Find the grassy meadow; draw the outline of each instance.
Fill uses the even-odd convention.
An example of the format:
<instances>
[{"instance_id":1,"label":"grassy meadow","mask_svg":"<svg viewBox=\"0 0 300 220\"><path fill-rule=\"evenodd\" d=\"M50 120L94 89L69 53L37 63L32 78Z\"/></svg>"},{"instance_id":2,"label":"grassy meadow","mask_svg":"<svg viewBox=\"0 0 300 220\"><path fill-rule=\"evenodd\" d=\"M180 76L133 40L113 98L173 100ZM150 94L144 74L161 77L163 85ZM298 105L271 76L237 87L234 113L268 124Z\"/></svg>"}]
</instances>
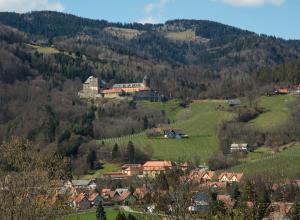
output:
<instances>
[{"instance_id":1,"label":"grassy meadow","mask_svg":"<svg viewBox=\"0 0 300 220\"><path fill-rule=\"evenodd\" d=\"M105 163L103 166L103 168L98 170L94 171L93 172L86 175L79 176L79 179L85 179L89 180L90 179L94 179L100 177L103 173L110 172L115 172L120 170L120 166L117 164L109 163Z\"/></svg>"},{"instance_id":2,"label":"grassy meadow","mask_svg":"<svg viewBox=\"0 0 300 220\"><path fill-rule=\"evenodd\" d=\"M178 109L178 102L172 101L164 104L160 103L145 103L150 107L163 109L170 113L170 118L175 121L169 125L165 125L162 127L177 128L182 129L190 138L177 140L175 139L167 139L163 137L148 138L145 132L139 134L117 138L113 138L104 140L100 140L100 142L104 141L104 143L112 147L116 143L122 146L127 146L128 141L132 141L136 147L144 151L152 153L152 159L162 160L167 159L176 161L197 160L197 162L206 162L207 160L214 152L219 151L219 144L217 136L217 129L218 125L221 121L230 119L232 114L224 110L226 105L226 102L206 101L200 101L192 103L188 108L182 109Z\"/></svg>"},{"instance_id":3,"label":"grassy meadow","mask_svg":"<svg viewBox=\"0 0 300 220\"><path fill-rule=\"evenodd\" d=\"M42 54L55 54L60 52L60 51L52 47L43 47L29 44L27 45L37 50L37 52L41 53Z\"/></svg>"},{"instance_id":4,"label":"grassy meadow","mask_svg":"<svg viewBox=\"0 0 300 220\"><path fill-rule=\"evenodd\" d=\"M270 155L266 157L251 161L234 167L229 170L232 171L244 172L246 176L261 175L267 174L268 176L272 175L273 179L281 179L282 177L287 178L287 177L292 178L299 174L300 168L300 144L298 143L291 147L278 153Z\"/></svg>"},{"instance_id":5,"label":"grassy meadow","mask_svg":"<svg viewBox=\"0 0 300 220\"><path fill-rule=\"evenodd\" d=\"M93 211L85 212L80 213L66 216L58 219L56 220L96 220L96 215L94 209ZM117 216L119 211L112 208L105 208L105 209L107 220L115 220L116 216Z\"/></svg>"},{"instance_id":6,"label":"grassy meadow","mask_svg":"<svg viewBox=\"0 0 300 220\"><path fill-rule=\"evenodd\" d=\"M259 129L266 130L273 129L283 124L287 119L289 114L288 105L289 104L296 99L294 96L274 96L268 97L264 96L259 99L259 106L260 106L267 110L249 123Z\"/></svg>"}]
</instances>

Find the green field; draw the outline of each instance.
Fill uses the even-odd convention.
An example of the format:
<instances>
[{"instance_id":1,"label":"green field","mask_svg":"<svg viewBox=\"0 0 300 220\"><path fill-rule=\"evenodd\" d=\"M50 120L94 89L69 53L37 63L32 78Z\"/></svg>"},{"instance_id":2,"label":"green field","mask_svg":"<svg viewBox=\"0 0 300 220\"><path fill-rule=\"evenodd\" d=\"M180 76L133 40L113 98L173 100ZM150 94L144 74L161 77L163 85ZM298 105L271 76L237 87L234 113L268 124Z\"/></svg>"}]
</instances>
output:
<instances>
[{"instance_id":1,"label":"green field","mask_svg":"<svg viewBox=\"0 0 300 220\"><path fill-rule=\"evenodd\" d=\"M208 43L209 41L209 39L200 37L201 36L197 36L195 31L191 29L187 29L189 30L181 31L169 31L164 33L166 38L171 39L169 40L180 41L191 41L204 43Z\"/></svg>"},{"instance_id":2,"label":"green field","mask_svg":"<svg viewBox=\"0 0 300 220\"><path fill-rule=\"evenodd\" d=\"M57 219L58 220L96 220L96 216L95 211L90 211L88 212L84 212L72 215L70 215ZM111 208L105 208L106 215L106 219L109 220L115 220L119 212L119 210ZM142 220L161 220L161 217L160 217L156 215L151 216L140 214L133 214L137 219ZM126 211L125 214L127 214Z\"/></svg>"},{"instance_id":3,"label":"green field","mask_svg":"<svg viewBox=\"0 0 300 220\"><path fill-rule=\"evenodd\" d=\"M268 176L272 175L274 180L278 179L287 178L294 178L298 174L299 176L300 164L300 144L295 144L295 145L283 151L258 160L257 160L236 166L230 169L230 171L234 171L243 172L247 176L251 176L260 174L263 175L267 174Z\"/></svg>"},{"instance_id":4,"label":"green field","mask_svg":"<svg viewBox=\"0 0 300 220\"><path fill-rule=\"evenodd\" d=\"M164 127L178 128L183 129L185 133L189 135L189 139L174 140L176 139L166 139L162 137L156 138L148 138L145 133L119 138L110 138L112 139L102 140L111 147L116 143L125 147L130 139L138 149L148 152L153 152L152 159L167 159L176 161L197 160L197 162L206 162L207 160L214 152L219 151L219 144L217 136L217 130L218 124L223 120L228 120L232 114L224 110L220 110L219 106L226 106L225 102L207 101L200 101L192 103L189 108L183 109L178 109L176 102L173 101L165 104L157 103L147 103L148 106L160 109L173 109L171 112L171 118L175 119L176 122Z\"/></svg>"},{"instance_id":5,"label":"green field","mask_svg":"<svg viewBox=\"0 0 300 220\"><path fill-rule=\"evenodd\" d=\"M105 163L103 166L103 168L93 172L89 174L80 176L79 179L95 179L100 177L103 173L110 172L114 172L120 170L120 166L116 164L109 163Z\"/></svg>"},{"instance_id":6,"label":"green field","mask_svg":"<svg viewBox=\"0 0 300 220\"><path fill-rule=\"evenodd\" d=\"M95 211L88 211L90 212L85 212L72 215L70 215L57 219L60 220L96 220L96 216ZM107 220L115 220L116 216L117 216L119 211L112 208L107 208L105 209Z\"/></svg>"},{"instance_id":7,"label":"green field","mask_svg":"<svg viewBox=\"0 0 300 220\"><path fill-rule=\"evenodd\" d=\"M265 108L266 112L260 115L255 119L250 122L252 125L259 129L266 130L275 128L281 125L287 120L289 113L288 108L288 104L295 100L295 97L291 96L273 96L269 97L264 97L260 98L259 102L259 106Z\"/></svg>"}]
</instances>

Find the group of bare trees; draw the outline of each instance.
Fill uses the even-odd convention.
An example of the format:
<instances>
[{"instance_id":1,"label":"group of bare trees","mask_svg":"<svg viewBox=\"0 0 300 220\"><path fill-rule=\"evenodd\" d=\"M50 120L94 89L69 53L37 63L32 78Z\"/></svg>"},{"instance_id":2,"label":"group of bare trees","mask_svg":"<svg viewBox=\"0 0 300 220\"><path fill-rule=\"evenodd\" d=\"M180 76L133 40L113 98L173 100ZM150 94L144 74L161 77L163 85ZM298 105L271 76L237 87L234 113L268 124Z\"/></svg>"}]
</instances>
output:
<instances>
[{"instance_id":1,"label":"group of bare trees","mask_svg":"<svg viewBox=\"0 0 300 220\"><path fill-rule=\"evenodd\" d=\"M64 159L52 152L41 152L31 143L23 139L14 137L10 139L7 143L1 145L0 148L1 153L0 158L0 218L4 220L25 219L52 219L58 215L69 211L63 194L58 194L63 181L71 177L68 160Z\"/></svg>"}]
</instances>

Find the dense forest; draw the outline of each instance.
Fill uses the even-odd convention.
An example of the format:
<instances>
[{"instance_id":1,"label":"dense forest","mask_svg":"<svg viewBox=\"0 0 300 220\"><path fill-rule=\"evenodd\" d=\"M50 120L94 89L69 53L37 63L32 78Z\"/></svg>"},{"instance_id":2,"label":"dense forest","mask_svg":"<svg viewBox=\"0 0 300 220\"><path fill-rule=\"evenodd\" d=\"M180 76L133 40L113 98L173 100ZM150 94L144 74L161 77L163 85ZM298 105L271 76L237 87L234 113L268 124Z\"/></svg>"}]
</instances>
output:
<instances>
[{"instance_id":1,"label":"dense forest","mask_svg":"<svg viewBox=\"0 0 300 220\"><path fill-rule=\"evenodd\" d=\"M130 82L141 81L145 75L150 75L152 87L167 98L175 98L186 100L204 98L232 98L242 96L255 89L258 92L262 92L274 83L299 83L299 72L300 41L288 41L243 30L211 21L181 20L168 21L164 24L151 25L113 23L102 20L93 20L62 13L45 11L22 14L12 13L0 13L0 142L6 141L13 135L22 136L43 146L44 150L55 149L64 156L72 157L76 163L78 155L85 158L90 157L93 147L90 140L132 134L168 121L168 117L164 112L146 108L141 103L131 102L117 102L85 103L76 96L87 76L94 75L107 82L107 87L117 82ZM41 52L36 48L51 48L54 53ZM194 38L187 38L185 33L191 33ZM133 37L123 33L138 33ZM83 145L88 145L87 149L83 150ZM111 32L112 27L115 32Z\"/></svg>"}]
</instances>

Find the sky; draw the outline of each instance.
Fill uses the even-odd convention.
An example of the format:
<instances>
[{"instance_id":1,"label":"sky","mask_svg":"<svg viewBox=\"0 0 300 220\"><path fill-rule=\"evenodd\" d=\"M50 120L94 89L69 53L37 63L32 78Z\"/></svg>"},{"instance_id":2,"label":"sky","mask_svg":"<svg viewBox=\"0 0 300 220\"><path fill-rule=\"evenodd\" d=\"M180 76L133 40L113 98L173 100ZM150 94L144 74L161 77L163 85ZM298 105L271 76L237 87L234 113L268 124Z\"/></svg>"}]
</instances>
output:
<instances>
[{"instance_id":1,"label":"sky","mask_svg":"<svg viewBox=\"0 0 300 220\"><path fill-rule=\"evenodd\" d=\"M202 19L215 21L256 32L270 35L287 39L300 39L300 30L299 26L300 18L300 0L0 0L0 11L11 11L23 13L31 11L42 10L49 10L60 11L84 17L95 19L103 19L114 22L131 23L131 22L150 23L161 23L167 20L178 19Z\"/></svg>"}]
</instances>

